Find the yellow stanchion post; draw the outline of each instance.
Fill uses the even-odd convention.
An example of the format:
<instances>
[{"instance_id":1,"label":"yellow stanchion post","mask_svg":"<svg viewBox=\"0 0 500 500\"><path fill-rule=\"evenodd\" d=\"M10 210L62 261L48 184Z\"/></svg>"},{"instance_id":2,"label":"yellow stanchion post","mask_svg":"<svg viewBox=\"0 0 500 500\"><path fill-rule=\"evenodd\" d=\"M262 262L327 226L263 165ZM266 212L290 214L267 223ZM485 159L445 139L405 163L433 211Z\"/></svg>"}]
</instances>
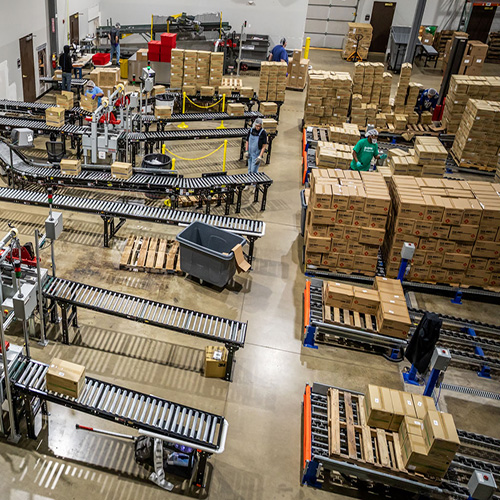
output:
<instances>
[{"instance_id":1,"label":"yellow stanchion post","mask_svg":"<svg viewBox=\"0 0 500 500\"><path fill-rule=\"evenodd\" d=\"M311 40L310 37L307 37L306 40L304 54L304 59L308 59L309 58L309 54L310 44Z\"/></svg>"},{"instance_id":2,"label":"yellow stanchion post","mask_svg":"<svg viewBox=\"0 0 500 500\"><path fill-rule=\"evenodd\" d=\"M227 140L228 139L224 140L223 158L223 165L222 172L225 172L226 170L226 165L227 147Z\"/></svg>"},{"instance_id":3,"label":"yellow stanchion post","mask_svg":"<svg viewBox=\"0 0 500 500\"><path fill-rule=\"evenodd\" d=\"M225 112L225 102L226 94L223 94L222 103L222 112ZM225 129L226 127L224 125L223 120L221 120L221 125L216 128L219 129Z\"/></svg>"},{"instance_id":4,"label":"yellow stanchion post","mask_svg":"<svg viewBox=\"0 0 500 500\"><path fill-rule=\"evenodd\" d=\"M172 161L172 165L171 170L173 171L175 170L175 166L176 160L173 156L171 160Z\"/></svg>"},{"instance_id":5,"label":"yellow stanchion post","mask_svg":"<svg viewBox=\"0 0 500 500\"><path fill-rule=\"evenodd\" d=\"M153 13L151 16L151 41L153 41Z\"/></svg>"},{"instance_id":6,"label":"yellow stanchion post","mask_svg":"<svg viewBox=\"0 0 500 500\"><path fill-rule=\"evenodd\" d=\"M164 144L162 144L162 154L165 154L166 152L166 145Z\"/></svg>"},{"instance_id":7,"label":"yellow stanchion post","mask_svg":"<svg viewBox=\"0 0 500 500\"><path fill-rule=\"evenodd\" d=\"M183 92L183 100L182 113L185 114L185 108L186 96L186 92ZM178 128L185 129L189 128L188 127L188 126L185 122L181 122L183 123L178 124Z\"/></svg>"}]
</instances>

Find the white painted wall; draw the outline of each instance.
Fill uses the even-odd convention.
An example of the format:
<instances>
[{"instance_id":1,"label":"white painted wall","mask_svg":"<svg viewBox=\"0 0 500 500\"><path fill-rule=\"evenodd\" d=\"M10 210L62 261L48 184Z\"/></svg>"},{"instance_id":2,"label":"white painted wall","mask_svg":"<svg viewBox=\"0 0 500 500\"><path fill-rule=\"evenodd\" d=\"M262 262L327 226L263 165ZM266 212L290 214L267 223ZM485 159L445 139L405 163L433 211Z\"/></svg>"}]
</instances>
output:
<instances>
[{"instance_id":1,"label":"white painted wall","mask_svg":"<svg viewBox=\"0 0 500 500\"><path fill-rule=\"evenodd\" d=\"M286 37L289 49L300 48L302 44L308 0L249 0L185 0L181 2L175 2L171 0L119 0L100 0L101 18L103 22L111 17L114 23L119 22L123 24L145 24L150 23L152 14L159 15L172 15L182 12L194 15L210 12L217 12L222 10L223 20L228 20L235 31L239 32L242 24L245 20L251 25L246 32L251 33L266 34L270 36L272 45L277 44L282 36Z\"/></svg>"},{"instance_id":2,"label":"white painted wall","mask_svg":"<svg viewBox=\"0 0 500 500\"><path fill-rule=\"evenodd\" d=\"M84 38L88 34L95 34L92 18L99 14L100 9L99 0L57 0L58 30L58 36L59 52L62 52L64 45L68 44L69 40L69 17L76 13L79 13L79 28L80 38ZM116 8L117 4L116 0L114 3Z\"/></svg>"},{"instance_id":3,"label":"white painted wall","mask_svg":"<svg viewBox=\"0 0 500 500\"><path fill-rule=\"evenodd\" d=\"M9 3L8 7L2 9L0 27L0 98L16 99L23 100L22 79L21 69L17 67L17 61L20 57L19 39L32 33L34 37L33 41L35 68L35 75L37 95L41 94L38 75L36 47L47 43L46 8L44 0L23 0Z\"/></svg>"},{"instance_id":4,"label":"white painted wall","mask_svg":"<svg viewBox=\"0 0 500 500\"><path fill-rule=\"evenodd\" d=\"M447 29L457 29L464 3L464 0L427 0L426 6L422 23L424 25L438 25L438 30ZM393 25L406 26L411 26L415 12L416 0L396 0L396 8L393 20ZM365 22L365 15L371 15L374 0L360 0L357 18L357 22Z\"/></svg>"}]
</instances>

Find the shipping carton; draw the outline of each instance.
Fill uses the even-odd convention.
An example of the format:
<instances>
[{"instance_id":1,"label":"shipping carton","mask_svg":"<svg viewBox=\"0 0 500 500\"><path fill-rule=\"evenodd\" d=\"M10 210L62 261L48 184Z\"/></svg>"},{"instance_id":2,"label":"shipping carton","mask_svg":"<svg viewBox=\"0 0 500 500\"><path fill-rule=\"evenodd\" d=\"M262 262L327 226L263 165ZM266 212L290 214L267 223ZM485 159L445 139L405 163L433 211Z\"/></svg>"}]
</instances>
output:
<instances>
[{"instance_id":1,"label":"shipping carton","mask_svg":"<svg viewBox=\"0 0 500 500\"><path fill-rule=\"evenodd\" d=\"M204 373L205 377L212 378L224 378L226 373L227 367L227 362L228 352L226 348L222 346L207 346L205 349L205 358Z\"/></svg>"},{"instance_id":2,"label":"shipping carton","mask_svg":"<svg viewBox=\"0 0 500 500\"><path fill-rule=\"evenodd\" d=\"M46 387L48 391L52 391L73 398L78 398L82 391L85 383L85 367L80 365L57 358L53 358L46 374Z\"/></svg>"},{"instance_id":3,"label":"shipping carton","mask_svg":"<svg viewBox=\"0 0 500 500\"><path fill-rule=\"evenodd\" d=\"M384 429L389 429L393 415L393 409L390 389L370 384L365 395L365 406L367 418L367 425L371 427L376 427Z\"/></svg>"}]
</instances>

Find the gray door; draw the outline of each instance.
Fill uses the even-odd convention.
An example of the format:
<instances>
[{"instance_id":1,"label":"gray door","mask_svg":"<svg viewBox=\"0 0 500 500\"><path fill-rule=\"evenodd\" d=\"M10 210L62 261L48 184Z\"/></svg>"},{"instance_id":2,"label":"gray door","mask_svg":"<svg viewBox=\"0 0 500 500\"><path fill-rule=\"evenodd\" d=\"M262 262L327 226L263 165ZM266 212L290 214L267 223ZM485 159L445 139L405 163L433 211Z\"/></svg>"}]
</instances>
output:
<instances>
[{"instance_id":1,"label":"gray door","mask_svg":"<svg viewBox=\"0 0 500 500\"><path fill-rule=\"evenodd\" d=\"M348 22L353 22L356 17L357 0L309 0L305 28L304 38L311 37L311 46L316 47L342 49L344 37L348 30Z\"/></svg>"}]
</instances>

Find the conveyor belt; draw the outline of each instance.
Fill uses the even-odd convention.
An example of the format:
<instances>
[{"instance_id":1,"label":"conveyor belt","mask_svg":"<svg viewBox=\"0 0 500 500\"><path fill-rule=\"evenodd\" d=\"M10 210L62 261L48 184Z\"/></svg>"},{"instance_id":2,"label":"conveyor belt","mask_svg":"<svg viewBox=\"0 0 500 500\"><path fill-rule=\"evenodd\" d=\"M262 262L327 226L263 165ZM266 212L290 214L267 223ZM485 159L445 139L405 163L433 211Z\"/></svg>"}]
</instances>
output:
<instances>
[{"instance_id":1,"label":"conveyor belt","mask_svg":"<svg viewBox=\"0 0 500 500\"><path fill-rule=\"evenodd\" d=\"M50 77L40 77L39 79L41 83L57 84L61 84L62 86L62 80L56 79L54 79ZM88 81L88 79L82 78L83 79L77 78L72 78L71 81L71 85L73 85L77 87L83 87Z\"/></svg>"},{"instance_id":2,"label":"conveyor belt","mask_svg":"<svg viewBox=\"0 0 500 500\"><path fill-rule=\"evenodd\" d=\"M125 203L82 198L54 194L53 199L53 208L121 218L148 221L162 224L181 225L186 226L195 221L200 221L241 235L253 237L262 237L265 233L265 222L256 220L201 214L185 211ZM47 207L49 206L47 196L44 192L6 188L0 188L0 201Z\"/></svg>"},{"instance_id":3,"label":"conveyor belt","mask_svg":"<svg viewBox=\"0 0 500 500\"><path fill-rule=\"evenodd\" d=\"M119 292L115 292L97 287L59 278L49 277L43 288L44 297L63 303L140 322L223 343L238 348L244 346L247 327L247 323L245 323L158 302Z\"/></svg>"},{"instance_id":4,"label":"conveyor belt","mask_svg":"<svg viewBox=\"0 0 500 500\"><path fill-rule=\"evenodd\" d=\"M45 113L45 110L55 105L49 103L35 102L29 102L0 99L0 111L33 111L43 113Z\"/></svg>"},{"instance_id":5,"label":"conveyor belt","mask_svg":"<svg viewBox=\"0 0 500 500\"><path fill-rule=\"evenodd\" d=\"M188 129L182 130L169 130L161 132L154 131L152 132L129 132L131 133L122 132L117 139L121 142L128 140L130 142L153 141L186 140L224 139L246 137L249 131L249 128L227 128L225 129L217 129L195 130Z\"/></svg>"},{"instance_id":6,"label":"conveyor belt","mask_svg":"<svg viewBox=\"0 0 500 500\"><path fill-rule=\"evenodd\" d=\"M160 121L171 122L186 122L199 121L232 120L253 120L257 118L264 118L263 113L251 111L246 111L243 116L236 116L223 112L188 113L172 114L172 116L167 118L160 118L150 115L141 116L143 123L151 123ZM138 121L140 118L139 114L134 116L134 121ZM0 110L1 108L1 100L0 102Z\"/></svg>"},{"instance_id":7,"label":"conveyor belt","mask_svg":"<svg viewBox=\"0 0 500 500\"><path fill-rule=\"evenodd\" d=\"M138 429L144 430L180 440L184 442L202 446L217 451L221 445L222 432L225 421L224 417L179 404L151 395L127 389L117 385L89 377L85 378L85 385L80 396L76 399L47 390L45 378L49 365L30 359L22 358L10 380L16 389L21 392L50 402Z\"/></svg>"},{"instance_id":8,"label":"conveyor belt","mask_svg":"<svg viewBox=\"0 0 500 500\"><path fill-rule=\"evenodd\" d=\"M35 131L39 131L47 133L53 132L58 133L62 133L71 135L76 134L82 134L85 132L90 132L90 128L85 126L81 126L69 124L65 124L64 126L60 127L51 126L46 124L45 120L40 120L21 118L12 118L0 117L0 129L9 130L16 128L27 128Z\"/></svg>"}]
</instances>

